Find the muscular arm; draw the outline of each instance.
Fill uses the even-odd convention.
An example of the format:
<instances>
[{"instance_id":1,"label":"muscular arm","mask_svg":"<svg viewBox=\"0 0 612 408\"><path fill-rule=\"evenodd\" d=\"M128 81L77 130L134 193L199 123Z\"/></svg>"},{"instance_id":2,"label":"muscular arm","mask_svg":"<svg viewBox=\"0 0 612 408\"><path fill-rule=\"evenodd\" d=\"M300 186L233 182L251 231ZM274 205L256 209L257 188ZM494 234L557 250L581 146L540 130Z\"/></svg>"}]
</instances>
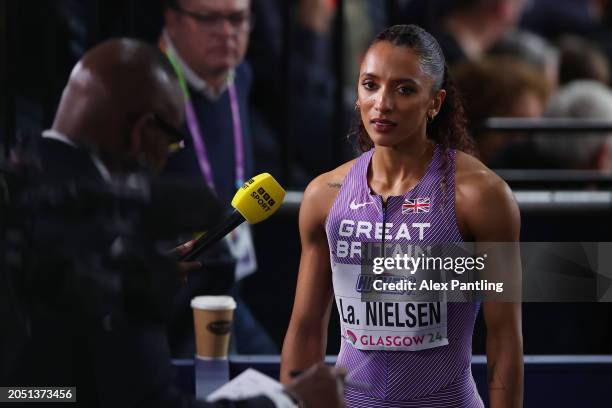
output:
<instances>
[{"instance_id":1,"label":"muscular arm","mask_svg":"<svg viewBox=\"0 0 612 408\"><path fill-rule=\"evenodd\" d=\"M489 399L491 408L523 407L523 357L521 315L521 302L501 302L485 301L482 306L487 330L486 341ZM520 216L518 207L508 186L500 179L488 170L480 170L466 173L461 182L458 171L457 186L457 210L459 219L463 221L465 230L470 238L477 242L515 242L519 241L520 225ZM511 280L517 277L507 277Z\"/></svg>"},{"instance_id":2,"label":"muscular arm","mask_svg":"<svg viewBox=\"0 0 612 408\"><path fill-rule=\"evenodd\" d=\"M339 185L338 181L330 181L329 177L322 176L312 181L306 190L300 210L299 223L302 248L296 294L290 324L284 340L281 361L281 382L287 384L290 380L290 371L295 370L303 371L315 363L324 360L327 338L327 328L332 305L332 297L333 293L329 252L324 226L325 218L338 191Z\"/></svg>"}]
</instances>

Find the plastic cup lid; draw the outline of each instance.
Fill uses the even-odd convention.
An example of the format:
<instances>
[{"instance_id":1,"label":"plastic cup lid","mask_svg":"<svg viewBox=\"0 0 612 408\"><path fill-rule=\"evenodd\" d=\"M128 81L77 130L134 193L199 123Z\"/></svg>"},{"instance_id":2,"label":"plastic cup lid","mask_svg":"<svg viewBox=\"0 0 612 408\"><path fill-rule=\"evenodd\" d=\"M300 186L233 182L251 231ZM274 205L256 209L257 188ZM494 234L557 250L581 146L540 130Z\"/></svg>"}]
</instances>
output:
<instances>
[{"instance_id":1,"label":"plastic cup lid","mask_svg":"<svg viewBox=\"0 0 612 408\"><path fill-rule=\"evenodd\" d=\"M233 297L229 296L199 296L191 299L191 307L195 309L214 310L232 310L236 309L237 305Z\"/></svg>"}]
</instances>

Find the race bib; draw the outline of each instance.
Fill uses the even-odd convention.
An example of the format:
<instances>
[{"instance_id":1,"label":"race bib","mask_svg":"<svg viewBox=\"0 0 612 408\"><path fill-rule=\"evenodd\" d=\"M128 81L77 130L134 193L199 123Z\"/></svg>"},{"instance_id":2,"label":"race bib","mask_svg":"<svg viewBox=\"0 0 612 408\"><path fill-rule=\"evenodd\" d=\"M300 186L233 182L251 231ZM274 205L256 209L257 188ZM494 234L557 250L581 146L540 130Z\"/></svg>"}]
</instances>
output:
<instances>
[{"instance_id":1,"label":"race bib","mask_svg":"<svg viewBox=\"0 0 612 408\"><path fill-rule=\"evenodd\" d=\"M373 289L364 284L360 279L361 269L360 265L334 264L333 269L333 281L336 301L341 325L342 337L354 347L363 350L412 351L422 350L447 345L448 341L447 330L447 304L445 296L440 301L427 302L375 301L362 301L362 291Z\"/></svg>"}]
</instances>

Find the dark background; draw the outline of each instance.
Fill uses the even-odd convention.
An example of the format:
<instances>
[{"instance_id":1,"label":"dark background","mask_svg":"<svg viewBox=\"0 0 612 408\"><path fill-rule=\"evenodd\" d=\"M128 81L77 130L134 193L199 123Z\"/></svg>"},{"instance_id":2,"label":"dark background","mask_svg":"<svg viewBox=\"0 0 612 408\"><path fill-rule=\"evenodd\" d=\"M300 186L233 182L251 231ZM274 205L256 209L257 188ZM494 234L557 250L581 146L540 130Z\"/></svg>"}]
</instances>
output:
<instances>
[{"instance_id":1,"label":"dark background","mask_svg":"<svg viewBox=\"0 0 612 408\"><path fill-rule=\"evenodd\" d=\"M118 36L130 36L153 42L157 41L161 25L161 0L0 0L0 7L0 102L2 154L6 157L9 148L19 144L22 139L37 134L50 125L63 87L74 64L85 50L106 39ZM280 347L288 324L294 295L300 249L296 211L286 211L254 229L259 265L258 273L246 280L243 286L244 297ZM612 320L609 304L590 304L549 303L545 304L524 304L523 311L524 350L526 354L612 354ZM612 224L611 211L570 211L551 213L522 211L522 241L609 241ZM332 40L331 68L340 84L343 76L341 52L343 21L336 18ZM334 124L335 134L344 135L348 126L342 93L336 88ZM333 309L328 341L328 355L337 353L339 344L337 311ZM383 1L381 7L389 24L402 18L399 1ZM483 354L485 329L480 315L474 337L474 354ZM280 179L288 181L292 158L286 145L282 150ZM344 147L341 137L332 140L330 145L332 161L340 164ZM427 7L422 7L422 16L411 16L426 22L431 16ZM291 58L291 43L283 41L285 59ZM291 14L288 9L282 11L286 24L291 24ZM338 11L342 11L342 1L337 1ZM291 135L287 134L285 139L290 145ZM538 188L548 188L544 183Z\"/></svg>"}]
</instances>

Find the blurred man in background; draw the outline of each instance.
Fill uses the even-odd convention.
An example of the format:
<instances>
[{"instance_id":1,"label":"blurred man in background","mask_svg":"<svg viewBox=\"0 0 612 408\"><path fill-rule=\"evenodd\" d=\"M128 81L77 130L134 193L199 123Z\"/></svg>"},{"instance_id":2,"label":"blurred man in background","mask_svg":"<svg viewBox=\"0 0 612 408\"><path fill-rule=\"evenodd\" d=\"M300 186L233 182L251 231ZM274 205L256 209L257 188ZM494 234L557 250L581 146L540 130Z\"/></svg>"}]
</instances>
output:
<instances>
[{"instance_id":1,"label":"blurred man in background","mask_svg":"<svg viewBox=\"0 0 612 408\"><path fill-rule=\"evenodd\" d=\"M437 29L436 37L442 48L448 64L450 65L463 60L476 60L485 54L487 50L507 32L516 26L527 0L452 0L443 2L445 6L440 6L444 13L441 26Z\"/></svg>"},{"instance_id":2,"label":"blurred man in background","mask_svg":"<svg viewBox=\"0 0 612 408\"><path fill-rule=\"evenodd\" d=\"M550 92L549 84L544 74L529 64L517 58L511 57L489 57L476 61L464 62L456 65L453 72L458 87L465 101L465 109L469 126L474 133L480 159L485 163L495 166L494 159L508 144L517 139L515 136L499 132L489 132L484 134L478 131L489 117L507 117L536 118L541 117L546 105Z\"/></svg>"},{"instance_id":3,"label":"blurred man in background","mask_svg":"<svg viewBox=\"0 0 612 408\"><path fill-rule=\"evenodd\" d=\"M9 282L16 282L10 293L21 307L25 322L22 347L5 378L0 378L3 386L76 386L77 406L88 407L293 407L296 402L308 406L342 406L342 372L323 366L314 367L283 390L263 393L258 397L236 402L222 401L218 405L195 401L179 393L172 383L174 375L164 325L167 310L178 283L177 264L156 250L147 225L132 230L131 219L138 219L138 214L127 212L126 219L102 215L123 213L128 208L112 203L81 202L55 217L46 212L30 220L22 273L13 275ZM44 132L38 148L38 180L43 182L43 193L58 183L81 182L75 186L95 187L94 191L103 191L103 186L111 182L133 185L137 174L143 169L158 172L163 167L170 147L180 134L176 128L182 121L183 101L177 79L167 59L155 48L135 40L112 40L93 48L74 68L64 92L51 129ZM222 211L213 204L200 206L200 216L209 227Z\"/></svg>"},{"instance_id":4,"label":"blurred man in background","mask_svg":"<svg viewBox=\"0 0 612 408\"><path fill-rule=\"evenodd\" d=\"M488 55L499 56L505 56L517 58L527 63L543 74L549 85L551 93L556 89L559 83L559 50L542 37L534 33L525 30L517 29L508 32L496 43L490 51Z\"/></svg>"},{"instance_id":5,"label":"blurred man in background","mask_svg":"<svg viewBox=\"0 0 612 408\"><path fill-rule=\"evenodd\" d=\"M609 85L611 76L610 65L607 57L597 45L597 44L578 36L570 35L566 35L559 39L560 57L560 71L559 76L561 86L576 80L585 79L589 79L598 81L605 85Z\"/></svg>"},{"instance_id":6,"label":"blurred man in background","mask_svg":"<svg viewBox=\"0 0 612 408\"><path fill-rule=\"evenodd\" d=\"M253 173L253 151L249 123L248 100L252 79L251 69L243 60L247 48L251 24L250 0L169 0L164 15L164 27L161 44L179 77L186 102L186 132L189 136L182 151L170 159L165 173L165 177L184 180L214 190L230 212L230 202L235 192ZM179 296L171 319L170 340L175 355L184 357L193 356L193 327L190 316L187 312L190 299L201 294L232 294L238 302L235 319L236 352L248 354L275 354L277 348L240 297L240 280L254 272L257 266L251 231L246 223L235 230L223 241L207 252L201 259L206 266L204 273L192 275Z\"/></svg>"},{"instance_id":7,"label":"blurred man in background","mask_svg":"<svg viewBox=\"0 0 612 408\"><path fill-rule=\"evenodd\" d=\"M558 132L549 134L537 134L532 138L521 140L506 147L495 160L498 168L519 169L523 168L538 169L608 170L612 170L612 138L608 133L595 132L569 133ZM574 119L612 120L612 91L606 86L596 80L576 80L560 87L556 93L552 95L544 112L543 117Z\"/></svg>"},{"instance_id":8,"label":"blurred man in background","mask_svg":"<svg viewBox=\"0 0 612 408\"><path fill-rule=\"evenodd\" d=\"M585 132L578 134L570 134L560 133L552 135L541 135L535 138L536 149L542 164L549 163L551 168L567 168L581 170L612 170L612 136L608 133L594 133ZM545 117L556 118L589 119L612 121L612 91L606 86L596 80L578 80L569 83L559 89L557 93L552 96L544 115Z\"/></svg>"}]
</instances>

